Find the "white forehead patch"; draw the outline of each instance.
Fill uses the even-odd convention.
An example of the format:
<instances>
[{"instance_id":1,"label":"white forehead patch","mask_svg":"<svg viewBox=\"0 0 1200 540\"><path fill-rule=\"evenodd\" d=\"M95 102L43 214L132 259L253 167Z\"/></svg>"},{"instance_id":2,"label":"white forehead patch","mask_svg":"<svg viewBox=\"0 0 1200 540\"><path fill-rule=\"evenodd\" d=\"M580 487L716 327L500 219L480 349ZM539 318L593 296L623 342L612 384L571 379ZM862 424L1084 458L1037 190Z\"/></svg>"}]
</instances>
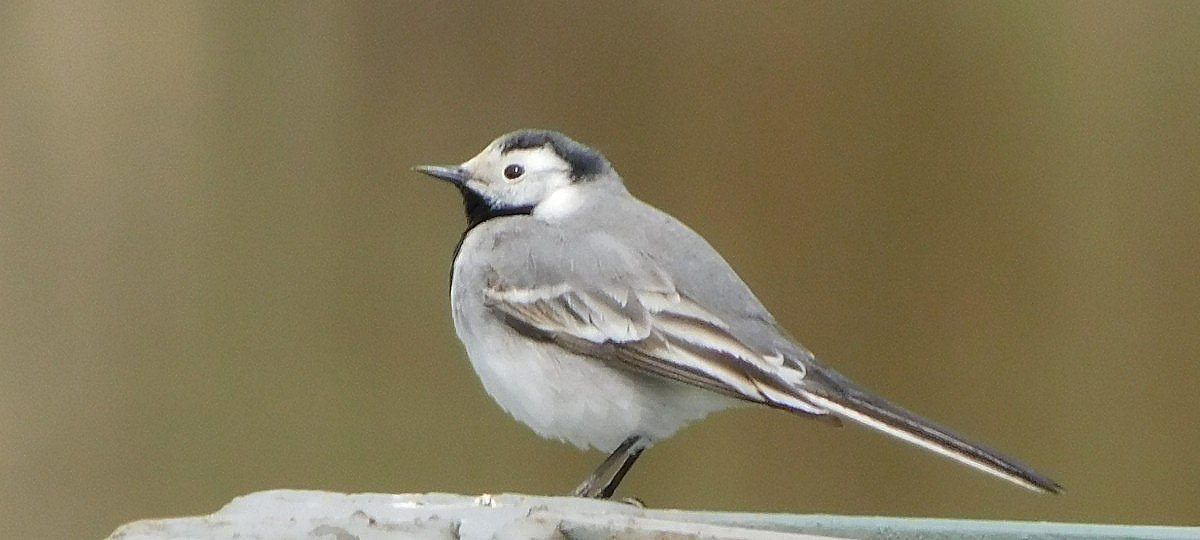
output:
<instances>
[{"instance_id":1,"label":"white forehead patch","mask_svg":"<svg viewBox=\"0 0 1200 540\"><path fill-rule=\"evenodd\" d=\"M577 185L566 185L555 190L534 208L533 216L544 221L552 222L564 219L581 206L583 198Z\"/></svg>"}]
</instances>

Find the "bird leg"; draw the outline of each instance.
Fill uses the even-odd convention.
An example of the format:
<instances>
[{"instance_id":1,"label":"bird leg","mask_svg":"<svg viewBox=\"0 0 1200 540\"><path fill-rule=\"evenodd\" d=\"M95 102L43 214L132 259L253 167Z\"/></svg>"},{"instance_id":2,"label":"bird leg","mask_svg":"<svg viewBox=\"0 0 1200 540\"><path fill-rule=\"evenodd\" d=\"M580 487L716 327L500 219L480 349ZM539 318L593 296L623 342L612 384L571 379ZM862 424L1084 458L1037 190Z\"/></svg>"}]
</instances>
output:
<instances>
[{"instance_id":1,"label":"bird leg","mask_svg":"<svg viewBox=\"0 0 1200 540\"><path fill-rule=\"evenodd\" d=\"M646 447L645 440L640 436L634 435L627 439L603 461L584 483L575 489L574 496L599 499L606 499L610 498L623 478Z\"/></svg>"}]
</instances>

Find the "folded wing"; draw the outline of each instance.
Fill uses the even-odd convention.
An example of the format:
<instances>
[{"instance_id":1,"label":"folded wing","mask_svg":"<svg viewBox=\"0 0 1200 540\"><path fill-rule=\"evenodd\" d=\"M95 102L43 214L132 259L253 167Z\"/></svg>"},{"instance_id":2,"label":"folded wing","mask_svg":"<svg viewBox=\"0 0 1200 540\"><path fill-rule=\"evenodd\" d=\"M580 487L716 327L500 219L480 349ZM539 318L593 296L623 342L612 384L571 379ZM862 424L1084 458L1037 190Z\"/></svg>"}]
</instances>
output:
<instances>
[{"instance_id":1,"label":"folded wing","mask_svg":"<svg viewBox=\"0 0 1200 540\"><path fill-rule=\"evenodd\" d=\"M807 374L804 365L786 358L777 351L763 352L754 350L736 337L726 323L675 289L668 278L658 273L650 273L638 279L626 279L628 283L585 286L565 282L528 288L515 288L496 281L490 282L485 293L489 307L502 313L507 323L529 336L555 343L567 350L612 362L633 371L661 376L743 400L765 404L838 422L827 409L814 403L795 390Z\"/></svg>"}]
</instances>

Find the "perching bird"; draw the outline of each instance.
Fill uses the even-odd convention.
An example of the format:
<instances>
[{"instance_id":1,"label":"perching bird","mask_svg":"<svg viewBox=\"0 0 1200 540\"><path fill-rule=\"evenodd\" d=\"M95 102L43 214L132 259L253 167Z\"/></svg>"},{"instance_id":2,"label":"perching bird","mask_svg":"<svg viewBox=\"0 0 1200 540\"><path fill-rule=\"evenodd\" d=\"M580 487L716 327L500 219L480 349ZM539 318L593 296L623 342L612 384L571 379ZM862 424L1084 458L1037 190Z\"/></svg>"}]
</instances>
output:
<instances>
[{"instance_id":1,"label":"perching bird","mask_svg":"<svg viewBox=\"0 0 1200 540\"><path fill-rule=\"evenodd\" d=\"M841 419L852 420L1035 491L1058 493L1061 485L1030 468L873 395L815 359L813 354L791 339L728 264L702 237L669 215L633 197L609 162L598 152L556 132L528 130L503 135L470 160L455 166L420 166L416 170L454 184L463 195L468 225L454 258L450 298L455 329L486 390L504 410L542 436L612 453L574 493L583 497L609 498L643 449L707 414L743 403L759 404L839 425Z\"/></svg>"}]
</instances>

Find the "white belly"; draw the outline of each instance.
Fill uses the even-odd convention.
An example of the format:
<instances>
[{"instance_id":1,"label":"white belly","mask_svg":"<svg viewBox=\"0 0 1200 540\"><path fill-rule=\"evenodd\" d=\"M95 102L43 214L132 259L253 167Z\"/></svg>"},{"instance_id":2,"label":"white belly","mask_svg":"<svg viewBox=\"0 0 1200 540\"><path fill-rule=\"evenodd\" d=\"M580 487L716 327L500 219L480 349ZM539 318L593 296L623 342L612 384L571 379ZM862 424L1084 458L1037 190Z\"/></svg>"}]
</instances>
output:
<instances>
[{"instance_id":1,"label":"white belly","mask_svg":"<svg viewBox=\"0 0 1200 540\"><path fill-rule=\"evenodd\" d=\"M647 437L651 442L667 438L689 422L739 403L731 398L673 381L635 373L567 352L554 345L525 338L485 311L471 312L469 300L461 310L456 309L454 315L456 330L485 389L505 411L543 437L561 440L582 448L592 447L606 452L611 451L631 435Z\"/></svg>"}]
</instances>

